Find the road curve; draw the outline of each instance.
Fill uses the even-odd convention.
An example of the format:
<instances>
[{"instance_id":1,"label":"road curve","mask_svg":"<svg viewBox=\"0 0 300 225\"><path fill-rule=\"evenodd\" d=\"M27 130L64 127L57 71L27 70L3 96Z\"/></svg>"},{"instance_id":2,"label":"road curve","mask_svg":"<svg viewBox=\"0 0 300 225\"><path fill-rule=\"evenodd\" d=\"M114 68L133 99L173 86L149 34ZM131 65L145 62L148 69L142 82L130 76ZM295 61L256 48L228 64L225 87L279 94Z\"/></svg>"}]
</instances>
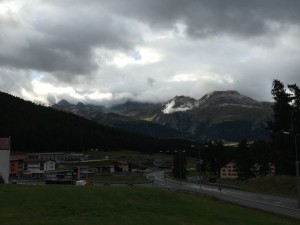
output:
<instances>
[{"instance_id":1,"label":"road curve","mask_svg":"<svg viewBox=\"0 0 300 225\"><path fill-rule=\"evenodd\" d=\"M219 188L214 186L206 185L201 185L193 183L184 181L180 181L166 178L164 175L164 171L156 171L147 174L147 178L153 180L152 187L160 188L179 191L188 192L195 194L215 197L225 201L231 202L236 204L266 211L294 218L300 219L300 211L297 207L297 200L295 199L268 195L242 191L232 189L224 188Z\"/></svg>"}]
</instances>

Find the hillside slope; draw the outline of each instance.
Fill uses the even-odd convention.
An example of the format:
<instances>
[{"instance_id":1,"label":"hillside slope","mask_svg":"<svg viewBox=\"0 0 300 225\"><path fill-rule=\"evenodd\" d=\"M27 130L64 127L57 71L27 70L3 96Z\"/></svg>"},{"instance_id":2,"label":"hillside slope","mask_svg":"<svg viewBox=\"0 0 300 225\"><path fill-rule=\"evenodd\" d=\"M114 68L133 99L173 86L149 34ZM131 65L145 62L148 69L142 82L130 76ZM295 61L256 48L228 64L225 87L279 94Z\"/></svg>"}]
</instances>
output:
<instances>
[{"instance_id":1,"label":"hillside slope","mask_svg":"<svg viewBox=\"0 0 300 225\"><path fill-rule=\"evenodd\" d=\"M10 95L5 93L0 92L0 100L1 104L0 113L0 137L11 136L12 140L12 149L15 151L36 152L57 151L84 151L91 148L96 148L105 150L124 149L129 149L144 152L154 152L163 149L174 149L176 145L181 147L190 146L190 142L182 140L161 140L141 135L131 133L100 125L95 122L76 115L35 104Z\"/></svg>"},{"instance_id":2,"label":"hillside slope","mask_svg":"<svg viewBox=\"0 0 300 225\"><path fill-rule=\"evenodd\" d=\"M63 100L58 103L52 106L53 108L73 113L91 120L98 122L99 124L127 131L144 135L149 136L160 138L178 138L195 139L190 133L186 132L181 132L176 129L157 123L149 121L143 117L143 120L137 119L131 116L139 113L142 106L146 112L146 115L154 112L152 111L160 111L156 109L157 105L147 104L131 103L127 103L122 106L121 104L119 109L117 106L115 110L106 109L100 106L86 105L82 103L75 104L71 104L64 100ZM120 111L125 110L125 106L127 111L129 108L131 112L126 115L121 115ZM116 110L119 113L114 113Z\"/></svg>"}]
</instances>

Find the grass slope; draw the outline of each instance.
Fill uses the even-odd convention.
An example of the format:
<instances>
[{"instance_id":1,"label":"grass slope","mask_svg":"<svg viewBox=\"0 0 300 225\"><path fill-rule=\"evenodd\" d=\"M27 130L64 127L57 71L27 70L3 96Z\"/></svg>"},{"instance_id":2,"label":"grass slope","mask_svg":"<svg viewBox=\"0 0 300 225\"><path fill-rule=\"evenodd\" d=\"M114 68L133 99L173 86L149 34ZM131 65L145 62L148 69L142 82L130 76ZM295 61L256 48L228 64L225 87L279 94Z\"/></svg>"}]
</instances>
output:
<instances>
[{"instance_id":1,"label":"grass slope","mask_svg":"<svg viewBox=\"0 0 300 225\"><path fill-rule=\"evenodd\" d=\"M90 187L68 186L37 186L15 185L0 185L0 220L2 225L53 225L66 225L70 224L83 225L96 224L115 225L151 225L155 224L172 225L183 224L190 225L194 224L211 225L233 225L237 224L242 225L255 224L260 225L289 225L300 224L298 221L237 206L204 198L196 197L195 196L145 188L131 187Z\"/></svg>"},{"instance_id":2,"label":"grass slope","mask_svg":"<svg viewBox=\"0 0 300 225\"><path fill-rule=\"evenodd\" d=\"M273 195L296 198L297 194L296 177L288 176L265 176L267 177L262 177L254 178L244 181L238 180L234 180L224 179L220 181L221 183L235 186L239 187L244 190L252 192L262 193L266 194Z\"/></svg>"}]
</instances>

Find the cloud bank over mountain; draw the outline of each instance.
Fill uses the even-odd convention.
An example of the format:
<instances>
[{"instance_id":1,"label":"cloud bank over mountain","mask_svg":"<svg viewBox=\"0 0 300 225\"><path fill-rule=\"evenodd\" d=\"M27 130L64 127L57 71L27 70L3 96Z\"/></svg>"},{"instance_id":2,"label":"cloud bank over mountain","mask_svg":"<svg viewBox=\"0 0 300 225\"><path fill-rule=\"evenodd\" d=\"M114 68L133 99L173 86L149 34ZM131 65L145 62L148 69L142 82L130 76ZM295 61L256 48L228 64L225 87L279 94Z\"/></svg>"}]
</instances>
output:
<instances>
[{"instance_id":1,"label":"cloud bank over mountain","mask_svg":"<svg viewBox=\"0 0 300 225\"><path fill-rule=\"evenodd\" d=\"M0 90L31 100L51 104L62 99L75 102L79 101L98 104L111 105L129 100L155 102L165 101L177 95L187 95L197 99L207 92L218 90L236 90L255 99L271 101L270 89L273 79L279 79L286 83L300 83L299 69L300 51L300 2L293 0L255 0L250 2L235 0L222 1L210 0L158 0L88 1L60 0L46 1L30 0L26 1L16 0L1 0L0 8Z\"/></svg>"}]
</instances>

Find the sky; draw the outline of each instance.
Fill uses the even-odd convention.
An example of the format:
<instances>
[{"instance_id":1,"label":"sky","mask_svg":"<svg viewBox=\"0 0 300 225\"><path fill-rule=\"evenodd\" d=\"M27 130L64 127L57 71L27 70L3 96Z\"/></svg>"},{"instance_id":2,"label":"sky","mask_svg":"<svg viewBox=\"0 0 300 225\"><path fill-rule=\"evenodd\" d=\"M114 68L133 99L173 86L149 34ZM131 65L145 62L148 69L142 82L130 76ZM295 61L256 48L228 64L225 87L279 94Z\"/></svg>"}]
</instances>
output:
<instances>
[{"instance_id":1,"label":"sky","mask_svg":"<svg viewBox=\"0 0 300 225\"><path fill-rule=\"evenodd\" d=\"M273 80L277 79L286 84L300 84L300 0L294 0L175 0L74 0L0 0L0 90L25 99L47 105L51 105L63 99L73 103L80 102L110 106L128 101L149 102L165 102L177 95L184 95L199 99L207 93L214 91L236 90L242 94L260 101L272 101L271 90Z\"/></svg>"}]
</instances>

